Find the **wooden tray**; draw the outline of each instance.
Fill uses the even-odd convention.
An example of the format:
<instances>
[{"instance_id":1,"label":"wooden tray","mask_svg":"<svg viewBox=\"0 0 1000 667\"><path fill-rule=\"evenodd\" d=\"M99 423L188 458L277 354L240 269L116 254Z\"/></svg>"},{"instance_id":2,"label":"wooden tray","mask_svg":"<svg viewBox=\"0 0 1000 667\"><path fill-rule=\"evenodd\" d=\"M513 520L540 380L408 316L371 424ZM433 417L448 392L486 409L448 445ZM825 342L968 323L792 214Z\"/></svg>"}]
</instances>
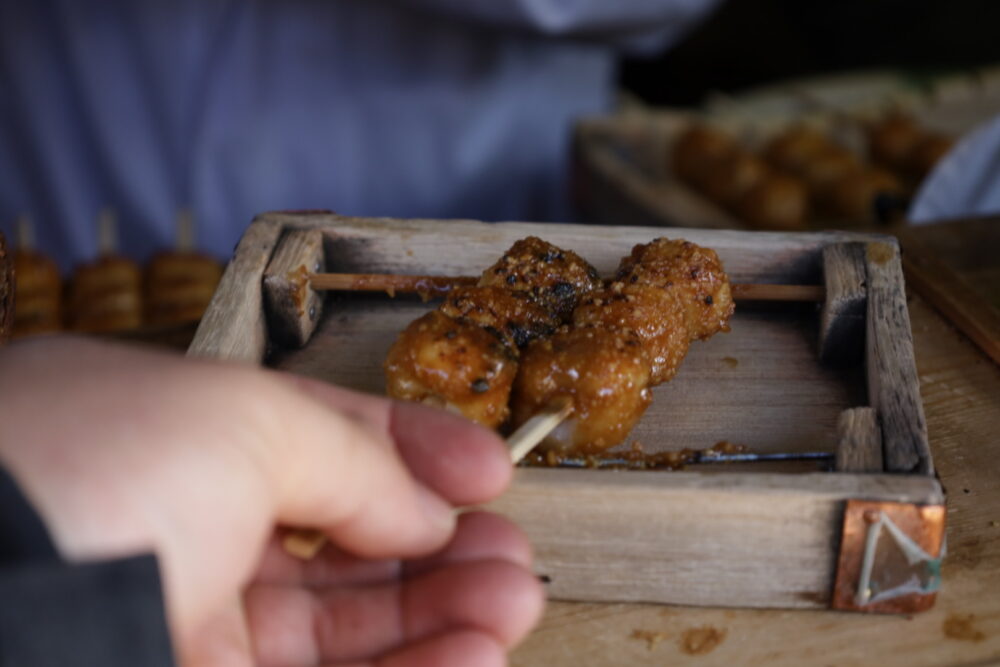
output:
<instances>
[{"instance_id":1,"label":"wooden tray","mask_svg":"<svg viewBox=\"0 0 1000 667\"><path fill-rule=\"evenodd\" d=\"M856 597L868 520L890 515L926 552L936 567L943 534L943 491L934 476L919 395L897 246L892 238L848 233L798 234L676 230L671 234L717 250L733 282L826 283L828 297L817 314L816 306L737 308L731 333L694 345L677 378L655 389L655 401L632 435L650 450L710 446L720 439L741 442L757 452L828 451L837 454L837 472L781 468L708 466L677 472L633 472L598 470L519 469L510 492L491 506L522 525L535 545L538 569L554 598L611 601L629 600L708 605L913 611L930 605L934 587L881 604ZM518 238L533 234L582 254L606 276L633 245L659 236L663 230L646 228L350 218L321 213L272 213L257 217L242 239L188 353L264 364L377 394L383 392L382 360L395 337L411 320L435 305L378 294L328 295L324 300L308 289L304 276L311 270L477 275ZM305 343L301 348L286 345L290 319ZM876 558L875 581L892 571Z\"/></svg>"}]
</instances>

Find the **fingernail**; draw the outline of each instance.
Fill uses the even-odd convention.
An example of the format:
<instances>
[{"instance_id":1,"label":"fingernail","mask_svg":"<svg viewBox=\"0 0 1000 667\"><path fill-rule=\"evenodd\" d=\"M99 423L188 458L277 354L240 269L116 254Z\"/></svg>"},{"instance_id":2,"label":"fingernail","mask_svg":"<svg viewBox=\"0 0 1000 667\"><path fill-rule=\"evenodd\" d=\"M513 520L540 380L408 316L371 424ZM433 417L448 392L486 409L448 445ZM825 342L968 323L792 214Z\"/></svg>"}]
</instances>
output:
<instances>
[{"instance_id":1,"label":"fingernail","mask_svg":"<svg viewBox=\"0 0 1000 667\"><path fill-rule=\"evenodd\" d=\"M432 523L449 531L453 528L456 520L455 512L451 505L444 501L440 496L423 486L418 486L417 489L418 500L424 513Z\"/></svg>"}]
</instances>

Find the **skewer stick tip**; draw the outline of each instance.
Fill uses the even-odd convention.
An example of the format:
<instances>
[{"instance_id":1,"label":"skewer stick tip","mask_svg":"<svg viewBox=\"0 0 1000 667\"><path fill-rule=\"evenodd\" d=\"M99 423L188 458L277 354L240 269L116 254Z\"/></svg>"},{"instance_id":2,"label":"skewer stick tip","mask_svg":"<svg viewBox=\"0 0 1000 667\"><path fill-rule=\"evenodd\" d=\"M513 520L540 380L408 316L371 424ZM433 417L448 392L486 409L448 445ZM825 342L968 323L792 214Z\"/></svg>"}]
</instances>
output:
<instances>
[{"instance_id":1,"label":"skewer stick tip","mask_svg":"<svg viewBox=\"0 0 1000 667\"><path fill-rule=\"evenodd\" d=\"M282 546L286 553L302 560L310 560L316 557L325 545L327 541L326 535L320 531L316 530L297 530L288 533L282 540Z\"/></svg>"},{"instance_id":2,"label":"skewer stick tip","mask_svg":"<svg viewBox=\"0 0 1000 667\"><path fill-rule=\"evenodd\" d=\"M512 463L518 463L547 437L550 433L572 413L573 407L571 401L565 400L550 406L545 410L529 419L516 430L506 441L510 452Z\"/></svg>"},{"instance_id":3,"label":"skewer stick tip","mask_svg":"<svg viewBox=\"0 0 1000 667\"><path fill-rule=\"evenodd\" d=\"M195 229L193 212L191 208L186 207L181 209L177 212L176 221L176 248L178 252L187 253L193 251L195 244Z\"/></svg>"},{"instance_id":4,"label":"skewer stick tip","mask_svg":"<svg viewBox=\"0 0 1000 667\"><path fill-rule=\"evenodd\" d=\"M98 216L98 248L100 256L109 256L117 253L118 245L117 214L113 207L103 207Z\"/></svg>"},{"instance_id":5,"label":"skewer stick tip","mask_svg":"<svg viewBox=\"0 0 1000 667\"><path fill-rule=\"evenodd\" d=\"M20 214L16 220L17 240L17 245L20 250L30 251L35 249L35 242L34 227L30 218L27 214Z\"/></svg>"}]
</instances>

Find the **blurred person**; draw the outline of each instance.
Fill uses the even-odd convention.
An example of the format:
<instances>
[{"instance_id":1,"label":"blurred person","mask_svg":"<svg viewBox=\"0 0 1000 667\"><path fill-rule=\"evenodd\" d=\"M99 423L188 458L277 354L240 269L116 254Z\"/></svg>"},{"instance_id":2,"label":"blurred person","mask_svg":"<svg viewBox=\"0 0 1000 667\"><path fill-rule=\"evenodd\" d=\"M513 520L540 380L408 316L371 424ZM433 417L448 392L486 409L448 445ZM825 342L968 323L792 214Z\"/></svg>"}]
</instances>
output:
<instances>
[{"instance_id":1,"label":"blurred person","mask_svg":"<svg viewBox=\"0 0 1000 667\"><path fill-rule=\"evenodd\" d=\"M189 359L80 340L54 338L15 344L0 352L0 664L21 667L80 666L119 667L361 664L382 667L493 667L505 664L505 651L522 639L542 613L543 591L530 570L531 550L522 534L506 519L479 510L456 516L452 506L485 503L502 492L512 476L509 454L495 434L443 411L357 394L314 381L249 367ZM332 542L312 561L299 561L281 550L277 525L321 528Z\"/></svg>"},{"instance_id":2,"label":"blurred person","mask_svg":"<svg viewBox=\"0 0 1000 667\"><path fill-rule=\"evenodd\" d=\"M170 243L175 211L191 206L200 222L199 245L225 258L254 213L276 209L329 208L348 215L537 220L567 220L566 177L571 123L576 117L610 110L618 52L661 48L674 42L718 0L37 0L0 0L0 220L6 225L22 212L36 219L40 248L55 255L64 267L96 253L95 217L104 205L119 209L124 251L139 257Z\"/></svg>"}]
</instances>

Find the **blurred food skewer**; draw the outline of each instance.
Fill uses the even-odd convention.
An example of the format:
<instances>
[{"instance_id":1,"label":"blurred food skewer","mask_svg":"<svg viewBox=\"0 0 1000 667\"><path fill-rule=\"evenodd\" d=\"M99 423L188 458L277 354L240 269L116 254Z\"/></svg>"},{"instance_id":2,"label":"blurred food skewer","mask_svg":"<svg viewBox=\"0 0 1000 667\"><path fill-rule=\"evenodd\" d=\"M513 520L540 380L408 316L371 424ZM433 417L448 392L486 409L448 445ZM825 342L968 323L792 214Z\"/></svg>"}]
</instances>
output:
<instances>
[{"instance_id":1,"label":"blurred food skewer","mask_svg":"<svg viewBox=\"0 0 1000 667\"><path fill-rule=\"evenodd\" d=\"M63 311L63 285L58 268L53 260L35 249L34 229L31 220L26 216L21 216L17 223L18 234L17 247L13 257L15 280L15 306L12 336L19 337L55 332L62 329Z\"/></svg>"},{"instance_id":2,"label":"blurred food skewer","mask_svg":"<svg viewBox=\"0 0 1000 667\"><path fill-rule=\"evenodd\" d=\"M138 328L142 323L143 314L141 269L133 260L117 254L117 217L112 209L106 208L101 211L98 222L99 244L99 257L92 263L81 265L76 269L70 289L70 328L76 331L88 333L106 333Z\"/></svg>"},{"instance_id":3,"label":"blurred food skewer","mask_svg":"<svg viewBox=\"0 0 1000 667\"><path fill-rule=\"evenodd\" d=\"M775 167L800 178L807 186L814 209L824 211L833 218L863 222L889 222L902 216L905 211L906 192L898 178L883 169L867 165L856 155L820 131L803 125L795 125L773 138L764 149L764 157Z\"/></svg>"},{"instance_id":4,"label":"blurred food skewer","mask_svg":"<svg viewBox=\"0 0 1000 667\"><path fill-rule=\"evenodd\" d=\"M146 324L152 326L166 326L196 321L202 317L222 276L223 268L218 261L195 250L195 233L193 216L189 208L178 212L176 250L160 253L153 257L147 266L145 278Z\"/></svg>"},{"instance_id":5,"label":"blurred food skewer","mask_svg":"<svg viewBox=\"0 0 1000 667\"><path fill-rule=\"evenodd\" d=\"M14 284L13 261L8 252L3 234L0 231L0 345L4 344L10 336L13 321L14 299Z\"/></svg>"},{"instance_id":6,"label":"blurred food skewer","mask_svg":"<svg viewBox=\"0 0 1000 667\"><path fill-rule=\"evenodd\" d=\"M679 178L693 187L717 204L730 210L754 227L790 230L803 228L808 217L808 195L800 179L778 172L763 160L742 148L736 140L720 130L695 123L679 136L670 156L671 169Z\"/></svg>"},{"instance_id":7,"label":"blurred food skewer","mask_svg":"<svg viewBox=\"0 0 1000 667\"><path fill-rule=\"evenodd\" d=\"M909 115L895 111L866 128L869 151L873 161L917 183L927 176L936 164L954 146L954 139L943 134L924 127Z\"/></svg>"}]
</instances>

